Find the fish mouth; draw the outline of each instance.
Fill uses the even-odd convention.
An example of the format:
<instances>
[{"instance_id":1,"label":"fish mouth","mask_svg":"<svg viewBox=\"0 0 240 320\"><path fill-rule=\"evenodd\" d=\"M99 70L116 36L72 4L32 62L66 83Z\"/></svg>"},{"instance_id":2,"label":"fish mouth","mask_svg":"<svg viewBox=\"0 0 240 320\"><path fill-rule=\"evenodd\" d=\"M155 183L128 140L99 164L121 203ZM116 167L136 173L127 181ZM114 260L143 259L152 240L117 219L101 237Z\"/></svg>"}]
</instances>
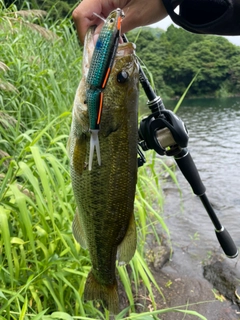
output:
<instances>
[{"instance_id":1,"label":"fish mouth","mask_svg":"<svg viewBox=\"0 0 240 320\"><path fill-rule=\"evenodd\" d=\"M83 68L82 73L84 78L86 79L91 62L93 53L95 47L94 40L94 34L96 27L97 26L94 26L89 28L86 34L85 38L83 56ZM134 54L135 52L136 47L134 43L129 42L127 43L119 43L116 54L116 59L118 58L125 57L123 56ZM114 69L114 64L113 67Z\"/></svg>"}]
</instances>

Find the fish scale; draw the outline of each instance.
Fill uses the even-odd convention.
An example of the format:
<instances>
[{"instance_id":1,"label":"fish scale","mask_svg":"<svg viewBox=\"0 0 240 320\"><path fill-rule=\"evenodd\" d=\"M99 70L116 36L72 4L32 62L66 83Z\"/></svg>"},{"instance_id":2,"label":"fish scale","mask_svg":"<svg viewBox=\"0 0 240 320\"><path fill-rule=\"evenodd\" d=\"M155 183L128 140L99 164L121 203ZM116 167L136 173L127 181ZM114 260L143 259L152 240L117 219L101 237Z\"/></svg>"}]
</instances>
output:
<instances>
[{"instance_id":1,"label":"fish scale","mask_svg":"<svg viewBox=\"0 0 240 320\"><path fill-rule=\"evenodd\" d=\"M117 314L119 310L119 302L116 275L116 260L121 265L129 262L134 254L136 247L136 228L134 216L134 201L137 177L137 157L138 123L137 109L138 105L138 88L139 76L137 59L134 53L135 46L130 43L118 45L116 56L108 82L104 92L103 107L99 140L101 147L102 165L97 167L97 158L93 158L93 170L87 170L86 164L90 151L90 139L88 110L89 106L85 104L86 96L86 72L92 51L90 50L94 31L90 29L85 39L83 62L83 75L76 94L74 104L71 130L69 140L70 169L74 196L76 200L77 210L72 225L73 235L83 248L88 249L92 266L85 283L84 296L85 300L102 300L104 306L113 313ZM123 72L127 74L127 81L117 82L118 75Z\"/></svg>"}]
</instances>

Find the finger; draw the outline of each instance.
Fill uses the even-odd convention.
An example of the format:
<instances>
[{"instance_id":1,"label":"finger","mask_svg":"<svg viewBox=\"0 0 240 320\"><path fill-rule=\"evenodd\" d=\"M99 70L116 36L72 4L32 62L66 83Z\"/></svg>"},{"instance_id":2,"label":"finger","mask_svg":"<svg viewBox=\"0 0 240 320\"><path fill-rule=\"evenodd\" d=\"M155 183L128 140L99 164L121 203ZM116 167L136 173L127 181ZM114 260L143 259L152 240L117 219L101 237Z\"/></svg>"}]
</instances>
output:
<instances>
[{"instance_id":1,"label":"finger","mask_svg":"<svg viewBox=\"0 0 240 320\"><path fill-rule=\"evenodd\" d=\"M148 0L149 4L149 5L146 6L146 1L144 0L139 0L137 7L135 1L129 1L125 7L123 8L125 15L125 17L122 22L122 33L125 33L137 27L149 25L162 19L167 15L165 8L161 2L162 1L156 0ZM154 7L155 10L151 9Z\"/></svg>"},{"instance_id":2,"label":"finger","mask_svg":"<svg viewBox=\"0 0 240 320\"><path fill-rule=\"evenodd\" d=\"M72 16L74 21L80 42L83 44L85 35L87 31L90 26L97 25L101 22L99 22L100 19L92 13L94 12L100 15L102 10L101 1L91 0L83 0L73 12Z\"/></svg>"}]
</instances>

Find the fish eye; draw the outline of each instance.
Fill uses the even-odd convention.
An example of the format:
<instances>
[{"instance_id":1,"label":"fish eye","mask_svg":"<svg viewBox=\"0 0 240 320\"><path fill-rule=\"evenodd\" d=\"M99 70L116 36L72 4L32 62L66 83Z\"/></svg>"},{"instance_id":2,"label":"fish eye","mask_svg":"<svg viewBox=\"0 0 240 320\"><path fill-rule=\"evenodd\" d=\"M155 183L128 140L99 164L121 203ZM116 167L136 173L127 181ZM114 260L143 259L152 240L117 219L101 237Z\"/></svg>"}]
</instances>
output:
<instances>
[{"instance_id":1,"label":"fish eye","mask_svg":"<svg viewBox=\"0 0 240 320\"><path fill-rule=\"evenodd\" d=\"M114 18L112 18L109 20L111 24L112 23L114 22Z\"/></svg>"},{"instance_id":2,"label":"fish eye","mask_svg":"<svg viewBox=\"0 0 240 320\"><path fill-rule=\"evenodd\" d=\"M124 70L120 71L117 75L117 80L119 83L123 83L127 82L128 78L129 78L129 74Z\"/></svg>"}]
</instances>

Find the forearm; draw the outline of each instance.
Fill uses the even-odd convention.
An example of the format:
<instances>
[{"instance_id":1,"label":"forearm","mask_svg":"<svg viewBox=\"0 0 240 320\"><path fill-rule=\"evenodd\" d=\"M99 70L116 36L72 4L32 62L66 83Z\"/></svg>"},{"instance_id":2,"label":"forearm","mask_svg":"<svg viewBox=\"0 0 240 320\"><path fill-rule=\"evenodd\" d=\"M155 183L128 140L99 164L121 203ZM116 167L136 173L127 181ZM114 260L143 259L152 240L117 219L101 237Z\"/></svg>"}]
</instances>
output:
<instances>
[{"instance_id":1,"label":"forearm","mask_svg":"<svg viewBox=\"0 0 240 320\"><path fill-rule=\"evenodd\" d=\"M180 1L176 0L162 0L163 3L169 15L174 22L185 29L192 32L197 33L213 34L224 35L240 35L240 0L184 0ZM174 12L174 8L180 3L180 8L179 15Z\"/></svg>"}]
</instances>

